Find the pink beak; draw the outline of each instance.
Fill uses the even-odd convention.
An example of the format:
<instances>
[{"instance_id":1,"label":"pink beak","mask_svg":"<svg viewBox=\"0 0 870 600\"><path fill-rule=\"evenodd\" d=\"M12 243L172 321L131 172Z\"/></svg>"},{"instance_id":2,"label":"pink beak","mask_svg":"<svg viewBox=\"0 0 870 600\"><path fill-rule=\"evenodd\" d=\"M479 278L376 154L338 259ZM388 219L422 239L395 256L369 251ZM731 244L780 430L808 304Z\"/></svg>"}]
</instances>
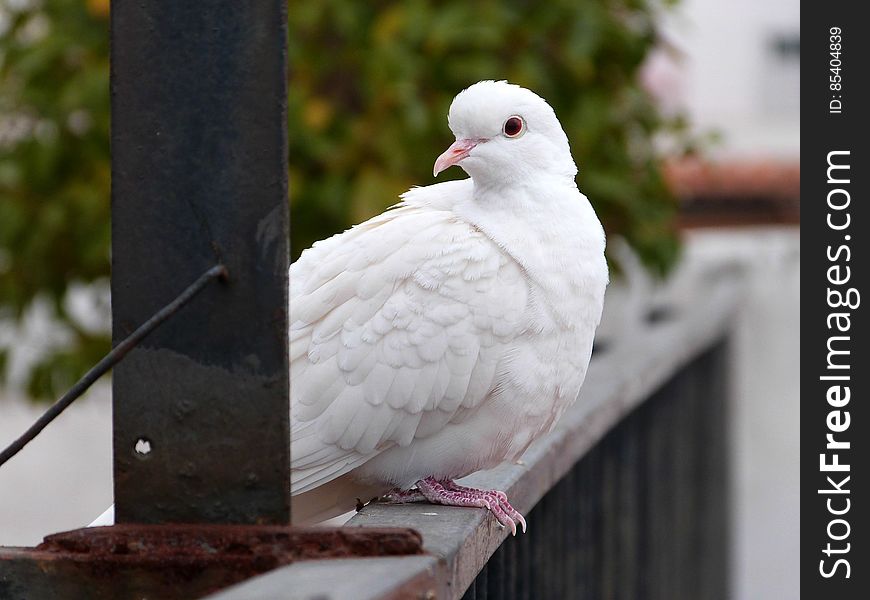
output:
<instances>
[{"instance_id":1,"label":"pink beak","mask_svg":"<svg viewBox=\"0 0 870 600\"><path fill-rule=\"evenodd\" d=\"M438 157L434 164L433 172L433 176L436 176L447 168L456 164L469 155L470 151L479 144L481 140L459 139L454 142L447 150Z\"/></svg>"}]
</instances>

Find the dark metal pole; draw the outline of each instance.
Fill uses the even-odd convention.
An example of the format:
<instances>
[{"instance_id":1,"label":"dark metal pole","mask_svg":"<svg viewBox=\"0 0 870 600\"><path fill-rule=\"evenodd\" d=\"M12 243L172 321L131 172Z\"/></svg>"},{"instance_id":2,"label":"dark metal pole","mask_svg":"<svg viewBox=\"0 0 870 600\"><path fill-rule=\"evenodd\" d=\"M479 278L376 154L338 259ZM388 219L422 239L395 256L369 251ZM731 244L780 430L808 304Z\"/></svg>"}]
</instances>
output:
<instances>
[{"instance_id":1,"label":"dark metal pole","mask_svg":"<svg viewBox=\"0 0 870 600\"><path fill-rule=\"evenodd\" d=\"M181 2L177 0L119 0L112 3L112 253L113 336L117 343L210 266L224 264L229 280L210 287L134 350L114 369L114 467L117 522L289 523L289 404L287 343L288 229L286 115L286 17L284 0Z\"/></svg>"}]
</instances>

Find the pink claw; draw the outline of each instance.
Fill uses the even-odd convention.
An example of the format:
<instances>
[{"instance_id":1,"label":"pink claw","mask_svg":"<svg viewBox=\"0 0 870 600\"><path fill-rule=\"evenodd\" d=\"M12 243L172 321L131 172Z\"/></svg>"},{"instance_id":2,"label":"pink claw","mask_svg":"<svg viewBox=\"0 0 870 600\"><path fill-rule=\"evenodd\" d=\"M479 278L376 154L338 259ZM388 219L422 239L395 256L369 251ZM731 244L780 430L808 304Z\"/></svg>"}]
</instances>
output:
<instances>
[{"instance_id":1,"label":"pink claw","mask_svg":"<svg viewBox=\"0 0 870 600\"><path fill-rule=\"evenodd\" d=\"M505 493L497 490L481 490L459 485L451 480L439 481L430 477L417 482L417 488L427 500L433 503L450 506L479 507L488 509L502 526L510 528L512 535L516 535L517 529L516 524L520 524L524 533L527 529L526 522L522 515L511 506ZM401 492L402 495L410 492Z\"/></svg>"}]
</instances>

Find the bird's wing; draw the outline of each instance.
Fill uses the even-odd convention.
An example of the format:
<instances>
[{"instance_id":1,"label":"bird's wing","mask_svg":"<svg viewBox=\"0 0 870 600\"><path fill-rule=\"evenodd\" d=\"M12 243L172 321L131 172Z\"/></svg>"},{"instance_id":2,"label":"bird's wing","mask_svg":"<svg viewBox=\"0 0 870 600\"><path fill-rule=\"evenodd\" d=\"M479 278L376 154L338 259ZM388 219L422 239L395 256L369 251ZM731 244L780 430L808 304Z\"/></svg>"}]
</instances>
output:
<instances>
[{"instance_id":1,"label":"bird's wing","mask_svg":"<svg viewBox=\"0 0 870 600\"><path fill-rule=\"evenodd\" d=\"M474 410L499 382L496 368L521 330L529 291L520 267L486 236L447 211L405 204L339 235L314 245L291 268L290 338L291 388L292 491L295 495L316 488L357 467L393 445L407 445L440 430L462 411Z\"/></svg>"}]
</instances>

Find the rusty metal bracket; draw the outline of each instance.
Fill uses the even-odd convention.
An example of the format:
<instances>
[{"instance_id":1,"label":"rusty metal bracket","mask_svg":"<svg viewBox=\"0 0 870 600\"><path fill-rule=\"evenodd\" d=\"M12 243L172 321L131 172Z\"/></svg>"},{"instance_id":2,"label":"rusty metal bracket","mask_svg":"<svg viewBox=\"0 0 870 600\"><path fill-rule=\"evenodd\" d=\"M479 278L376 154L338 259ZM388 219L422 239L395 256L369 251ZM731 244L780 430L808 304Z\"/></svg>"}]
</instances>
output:
<instances>
[{"instance_id":1,"label":"rusty metal bracket","mask_svg":"<svg viewBox=\"0 0 870 600\"><path fill-rule=\"evenodd\" d=\"M143 525L126 524L107 527L86 528L50 535L36 548L0 548L0 599L30 599L53 598L98 600L139 600L143 598L180 599L198 598L272 569L298 561L324 558L405 556L423 554L422 537L415 530L402 528L306 528L270 525L260 526L203 524Z\"/></svg>"}]
</instances>

